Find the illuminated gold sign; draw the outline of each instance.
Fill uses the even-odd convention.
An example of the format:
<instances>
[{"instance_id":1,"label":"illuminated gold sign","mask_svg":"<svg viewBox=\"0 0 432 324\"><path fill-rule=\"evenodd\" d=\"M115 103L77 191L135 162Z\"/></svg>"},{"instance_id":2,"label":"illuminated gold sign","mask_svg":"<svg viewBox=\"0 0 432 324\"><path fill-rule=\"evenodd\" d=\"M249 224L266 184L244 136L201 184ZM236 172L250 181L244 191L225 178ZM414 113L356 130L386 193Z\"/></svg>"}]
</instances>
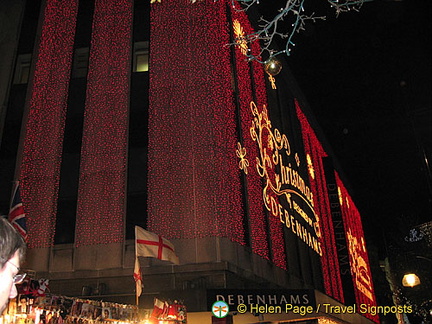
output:
<instances>
[{"instance_id":1,"label":"illuminated gold sign","mask_svg":"<svg viewBox=\"0 0 432 324\"><path fill-rule=\"evenodd\" d=\"M362 256L366 254L366 248L363 236L360 240L350 232L352 231L348 229L347 236L349 248L349 252L352 260L351 269L353 280L357 289L362 292L365 296L371 300L374 300L372 291L372 283L366 260Z\"/></svg>"},{"instance_id":2,"label":"illuminated gold sign","mask_svg":"<svg viewBox=\"0 0 432 324\"><path fill-rule=\"evenodd\" d=\"M277 129L273 129L265 105L260 113L255 103L251 101L250 106L254 118L250 130L250 134L253 140L257 142L259 150L259 155L256 159L256 169L259 175L264 179L263 198L265 207L273 216L278 217L283 224L318 254L322 255L320 240L321 235L319 217L314 210L314 197L312 191L300 172L300 166L305 171L304 175L313 170L312 161L303 164L298 154L292 151L288 138ZM236 154L241 157L240 153Z\"/></svg>"}]
</instances>

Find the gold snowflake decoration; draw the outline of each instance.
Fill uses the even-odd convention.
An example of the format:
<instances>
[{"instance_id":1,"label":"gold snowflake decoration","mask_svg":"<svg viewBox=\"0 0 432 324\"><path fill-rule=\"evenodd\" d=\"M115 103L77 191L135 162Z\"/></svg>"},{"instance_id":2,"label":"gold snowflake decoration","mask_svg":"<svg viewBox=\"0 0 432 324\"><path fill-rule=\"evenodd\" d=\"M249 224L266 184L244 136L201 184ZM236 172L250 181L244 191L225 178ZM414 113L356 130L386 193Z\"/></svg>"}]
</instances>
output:
<instances>
[{"instance_id":1,"label":"gold snowflake decoration","mask_svg":"<svg viewBox=\"0 0 432 324\"><path fill-rule=\"evenodd\" d=\"M240 52L241 50L242 54L246 55L248 51L248 47L245 35L243 28L238 20L236 18L233 23L233 28L236 40L237 45L240 47Z\"/></svg>"},{"instance_id":2,"label":"gold snowflake decoration","mask_svg":"<svg viewBox=\"0 0 432 324\"><path fill-rule=\"evenodd\" d=\"M159 2L160 4L161 2L161 0L150 0L151 5L153 3Z\"/></svg>"},{"instance_id":3,"label":"gold snowflake decoration","mask_svg":"<svg viewBox=\"0 0 432 324\"><path fill-rule=\"evenodd\" d=\"M238 142L237 145L236 154L238 158L239 156L240 161L239 162L239 168L244 171L245 174L248 174L249 161L244 157L247 155L246 148L242 147L240 142Z\"/></svg>"}]
</instances>

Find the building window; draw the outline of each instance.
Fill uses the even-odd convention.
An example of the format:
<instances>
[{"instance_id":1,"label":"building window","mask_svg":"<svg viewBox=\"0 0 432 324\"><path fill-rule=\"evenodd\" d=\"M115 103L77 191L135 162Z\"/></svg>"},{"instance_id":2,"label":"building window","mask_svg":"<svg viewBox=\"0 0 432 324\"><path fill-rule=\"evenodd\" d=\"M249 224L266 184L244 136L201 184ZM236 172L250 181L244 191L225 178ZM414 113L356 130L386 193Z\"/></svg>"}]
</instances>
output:
<instances>
[{"instance_id":1,"label":"building window","mask_svg":"<svg viewBox=\"0 0 432 324\"><path fill-rule=\"evenodd\" d=\"M89 55L89 48L87 47L85 48L79 48L75 50L74 57L72 72L72 78L83 78L87 76L88 67Z\"/></svg>"},{"instance_id":2,"label":"building window","mask_svg":"<svg viewBox=\"0 0 432 324\"><path fill-rule=\"evenodd\" d=\"M133 72L147 72L149 69L149 42L147 41L140 41L142 42L138 42L134 43L133 64Z\"/></svg>"},{"instance_id":3,"label":"building window","mask_svg":"<svg viewBox=\"0 0 432 324\"><path fill-rule=\"evenodd\" d=\"M17 57L17 61L15 73L14 78L14 84L24 84L28 83L30 71L32 54L22 54Z\"/></svg>"}]
</instances>

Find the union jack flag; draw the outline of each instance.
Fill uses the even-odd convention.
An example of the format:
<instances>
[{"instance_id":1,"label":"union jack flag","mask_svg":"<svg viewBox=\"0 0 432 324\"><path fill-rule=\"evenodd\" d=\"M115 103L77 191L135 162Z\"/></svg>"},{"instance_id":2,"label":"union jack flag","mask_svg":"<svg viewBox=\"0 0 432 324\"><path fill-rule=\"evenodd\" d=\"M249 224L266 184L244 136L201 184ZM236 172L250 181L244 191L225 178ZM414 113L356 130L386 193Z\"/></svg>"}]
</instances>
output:
<instances>
[{"instance_id":1,"label":"union jack flag","mask_svg":"<svg viewBox=\"0 0 432 324\"><path fill-rule=\"evenodd\" d=\"M19 184L18 181L14 187L10 208L9 215L9 221L14 227L22 236L25 239L27 239L27 231L25 214L20 194Z\"/></svg>"}]
</instances>

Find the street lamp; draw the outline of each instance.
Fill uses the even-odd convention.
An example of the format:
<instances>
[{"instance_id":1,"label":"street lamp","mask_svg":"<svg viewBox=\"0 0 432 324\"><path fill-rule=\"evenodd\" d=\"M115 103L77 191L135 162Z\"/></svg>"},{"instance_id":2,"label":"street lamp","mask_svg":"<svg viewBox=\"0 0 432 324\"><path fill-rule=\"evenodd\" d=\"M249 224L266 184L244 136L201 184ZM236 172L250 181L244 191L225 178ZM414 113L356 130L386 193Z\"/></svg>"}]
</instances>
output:
<instances>
[{"instance_id":1,"label":"street lamp","mask_svg":"<svg viewBox=\"0 0 432 324\"><path fill-rule=\"evenodd\" d=\"M416 286L420 284L420 280L418 276L414 273L408 273L404 275L402 281L402 285L405 287L412 287Z\"/></svg>"}]
</instances>

